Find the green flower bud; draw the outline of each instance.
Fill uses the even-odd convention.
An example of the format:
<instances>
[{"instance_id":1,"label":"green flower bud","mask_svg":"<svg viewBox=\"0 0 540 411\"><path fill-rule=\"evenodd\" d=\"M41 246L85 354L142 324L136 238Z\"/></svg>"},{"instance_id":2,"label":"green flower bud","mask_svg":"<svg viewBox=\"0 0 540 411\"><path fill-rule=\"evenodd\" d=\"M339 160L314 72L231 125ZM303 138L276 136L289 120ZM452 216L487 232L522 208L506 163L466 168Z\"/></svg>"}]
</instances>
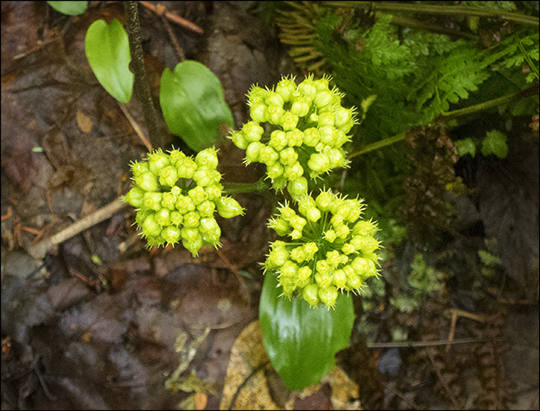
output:
<instances>
[{"instance_id":1,"label":"green flower bud","mask_svg":"<svg viewBox=\"0 0 540 411\"><path fill-rule=\"evenodd\" d=\"M377 229L375 225L370 221L360 221L355 224L355 225L353 229L353 234L355 235L372 236L376 233Z\"/></svg>"},{"instance_id":2,"label":"green flower bud","mask_svg":"<svg viewBox=\"0 0 540 411\"><path fill-rule=\"evenodd\" d=\"M330 168L330 163L327 156L326 156L322 154L315 153L310 156L310 158L308 162L308 167L316 173L318 174L327 172Z\"/></svg>"},{"instance_id":3,"label":"green flower bud","mask_svg":"<svg viewBox=\"0 0 540 411\"><path fill-rule=\"evenodd\" d=\"M315 80L314 80L312 84L316 89L318 94L319 93L330 90L329 89L329 82L332 78L330 76L324 75L321 79Z\"/></svg>"},{"instance_id":4,"label":"green flower bud","mask_svg":"<svg viewBox=\"0 0 540 411\"><path fill-rule=\"evenodd\" d=\"M288 143L288 139L286 134L284 131L280 130L275 130L271 133L270 140L268 144L268 145L273 148L278 152L282 150L286 147Z\"/></svg>"},{"instance_id":5,"label":"green flower bud","mask_svg":"<svg viewBox=\"0 0 540 411\"><path fill-rule=\"evenodd\" d=\"M347 109L343 107L337 107L334 112L335 124L336 127L339 127L349 123L353 118L353 109Z\"/></svg>"},{"instance_id":6,"label":"green flower bud","mask_svg":"<svg viewBox=\"0 0 540 411\"><path fill-rule=\"evenodd\" d=\"M161 232L161 226L156 222L154 218L154 214L149 214L145 219L141 226L142 230L142 234L145 236L159 236Z\"/></svg>"},{"instance_id":7,"label":"green flower bud","mask_svg":"<svg viewBox=\"0 0 540 411\"><path fill-rule=\"evenodd\" d=\"M159 211L162 207L161 203L162 201L162 193L154 192L146 192L144 195L143 203L144 207L155 211Z\"/></svg>"},{"instance_id":8,"label":"green flower bud","mask_svg":"<svg viewBox=\"0 0 540 411\"><path fill-rule=\"evenodd\" d=\"M182 239L182 243L184 247L190 251L194 256L198 256L198 252L202 246L203 246L204 242L201 235L199 233L198 235L195 239L190 241L188 240Z\"/></svg>"},{"instance_id":9,"label":"green flower bud","mask_svg":"<svg viewBox=\"0 0 540 411\"><path fill-rule=\"evenodd\" d=\"M192 202L195 207L199 205L208 199L208 195L206 191L200 186L198 186L194 188L190 190L189 189L188 195Z\"/></svg>"},{"instance_id":10,"label":"green flower bud","mask_svg":"<svg viewBox=\"0 0 540 411\"><path fill-rule=\"evenodd\" d=\"M339 289L346 289L347 277L344 270L340 269L338 269L333 272L332 277L332 283Z\"/></svg>"},{"instance_id":11,"label":"green flower bud","mask_svg":"<svg viewBox=\"0 0 540 411\"><path fill-rule=\"evenodd\" d=\"M135 162L131 163L131 167L134 178L135 177L148 172L150 171L148 167L148 163L146 161L144 162Z\"/></svg>"},{"instance_id":12,"label":"green flower bud","mask_svg":"<svg viewBox=\"0 0 540 411\"><path fill-rule=\"evenodd\" d=\"M149 192L153 192L157 190L158 184L156 176L150 172L146 172L135 176L135 184L140 188L145 191Z\"/></svg>"},{"instance_id":13,"label":"green flower bud","mask_svg":"<svg viewBox=\"0 0 540 411\"><path fill-rule=\"evenodd\" d=\"M264 104L255 104L250 107L250 115L253 121L260 123L261 122L265 122L266 120L266 116L267 106Z\"/></svg>"},{"instance_id":14,"label":"green flower bud","mask_svg":"<svg viewBox=\"0 0 540 411\"><path fill-rule=\"evenodd\" d=\"M285 206L282 206L280 209L281 217L287 221L289 221L292 217L296 216L296 212L290 207L289 207L287 202L285 202Z\"/></svg>"},{"instance_id":15,"label":"green flower bud","mask_svg":"<svg viewBox=\"0 0 540 411\"><path fill-rule=\"evenodd\" d=\"M332 147L335 145L336 139L337 131L334 127L326 125L327 126L323 126L318 129L320 138L320 143L322 143L321 147L328 146Z\"/></svg>"},{"instance_id":16,"label":"green flower bud","mask_svg":"<svg viewBox=\"0 0 540 411\"><path fill-rule=\"evenodd\" d=\"M275 92L282 96L284 102L288 102L291 98L293 93L296 91L297 87L294 81L294 79L290 78L292 79L283 78L276 86Z\"/></svg>"},{"instance_id":17,"label":"green flower bud","mask_svg":"<svg viewBox=\"0 0 540 411\"><path fill-rule=\"evenodd\" d=\"M239 131L232 131L231 135L231 139L236 146L241 149L246 149L250 143L249 141L245 139L243 132Z\"/></svg>"},{"instance_id":18,"label":"green flower bud","mask_svg":"<svg viewBox=\"0 0 540 411\"><path fill-rule=\"evenodd\" d=\"M318 286L322 288L326 288L332 284L332 277L327 273L323 273L317 272L314 276L314 278Z\"/></svg>"},{"instance_id":19,"label":"green flower bud","mask_svg":"<svg viewBox=\"0 0 540 411\"><path fill-rule=\"evenodd\" d=\"M290 255L291 258L299 263L303 262L306 258L306 254L303 246L299 246L291 250Z\"/></svg>"},{"instance_id":20,"label":"green flower bud","mask_svg":"<svg viewBox=\"0 0 540 411\"><path fill-rule=\"evenodd\" d=\"M324 90L318 92L313 101L313 103L317 108L321 108L326 107L331 104L333 97L333 93L329 90Z\"/></svg>"},{"instance_id":21,"label":"green flower bud","mask_svg":"<svg viewBox=\"0 0 540 411\"><path fill-rule=\"evenodd\" d=\"M288 131L286 134L287 138L288 146L292 147L295 146L301 146L303 142L304 137L304 133L301 130L297 129L293 129L295 130Z\"/></svg>"},{"instance_id":22,"label":"green flower bud","mask_svg":"<svg viewBox=\"0 0 540 411\"><path fill-rule=\"evenodd\" d=\"M314 147L319 143L320 139L320 134L318 129L313 127L312 127L305 130L304 133L303 143L308 146L313 147Z\"/></svg>"},{"instance_id":23,"label":"green flower bud","mask_svg":"<svg viewBox=\"0 0 540 411\"><path fill-rule=\"evenodd\" d=\"M325 232L324 237L325 240L331 243L333 243L337 237L336 233L335 231L330 229Z\"/></svg>"},{"instance_id":24,"label":"green flower bud","mask_svg":"<svg viewBox=\"0 0 540 411\"><path fill-rule=\"evenodd\" d=\"M259 160L259 155L260 151L266 146L262 143L258 142L253 142L251 143L250 143L246 150L245 160L247 164L254 162L258 162Z\"/></svg>"},{"instance_id":25,"label":"green flower bud","mask_svg":"<svg viewBox=\"0 0 540 411\"><path fill-rule=\"evenodd\" d=\"M178 227L172 226L168 226L161 231L161 237L169 244L173 244L173 245L179 242L180 238L180 230Z\"/></svg>"},{"instance_id":26,"label":"green flower bud","mask_svg":"<svg viewBox=\"0 0 540 411\"><path fill-rule=\"evenodd\" d=\"M171 223L170 220L169 216L170 216L169 210L162 208L155 214L154 219L159 225L163 226L167 226Z\"/></svg>"},{"instance_id":27,"label":"green flower bud","mask_svg":"<svg viewBox=\"0 0 540 411\"><path fill-rule=\"evenodd\" d=\"M201 151L197 154L195 158L195 162L199 168L216 169L218 163L217 150L214 148L208 148Z\"/></svg>"},{"instance_id":28,"label":"green flower bud","mask_svg":"<svg viewBox=\"0 0 540 411\"><path fill-rule=\"evenodd\" d=\"M275 125L279 125L281 122L283 116L286 112L281 106L273 105L269 105L266 111L266 120L270 123Z\"/></svg>"},{"instance_id":29,"label":"green flower bud","mask_svg":"<svg viewBox=\"0 0 540 411\"><path fill-rule=\"evenodd\" d=\"M322 288L319 289L319 298L323 304L330 308L330 307L334 307L337 299L338 293L338 292L335 286L329 285L329 286Z\"/></svg>"},{"instance_id":30,"label":"green flower bud","mask_svg":"<svg viewBox=\"0 0 540 411\"><path fill-rule=\"evenodd\" d=\"M231 218L239 215L243 215L244 213L243 209L238 202L234 199L230 197L221 197L216 199L216 203L219 215L224 218Z\"/></svg>"},{"instance_id":31,"label":"green flower bud","mask_svg":"<svg viewBox=\"0 0 540 411\"><path fill-rule=\"evenodd\" d=\"M306 243L303 247L306 254L306 261L312 260L314 258L315 254L319 249L315 242L308 242L310 243Z\"/></svg>"},{"instance_id":32,"label":"green flower bud","mask_svg":"<svg viewBox=\"0 0 540 411\"><path fill-rule=\"evenodd\" d=\"M187 196L181 195L179 195L176 202L176 208L183 214L185 214L191 211L194 211L196 207L195 206L191 198Z\"/></svg>"},{"instance_id":33,"label":"green flower bud","mask_svg":"<svg viewBox=\"0 0 540 411\"><path fill-rule=\"evenodd\" d=\"M171 187L175 185L178 179L177 170L172 166L166 166L160 171L159 180L160 184L163 186L167 186Z\"/></svg>"},{"instance_id":34,"label":"green flower bud","mask_svg":"<svg viewBox=\"0 0 540 411\"><path fill-rule=\"evenodd\" d=\"M317 284L309 284L308 286L304 287L302 294L302 298L309 303L311 307L313 307L317 306L319 302L319 298L318 294L319 288Z\"/></svg>"},{"instance_id":35,"label":"green flower bud","mask_svg":"<svg viewBox=\"0 0 540 411\"><path fill-rule=\"evenodd\" d=\"M205 201L204 201L196 207L201 217L201 218L212 217L214 213L215 209L215 204L213 201L207 200Z\"/></svg>"},{"instance_id":36,"label":"green flower bud","mask_svg":"<svg viewBox=\"0 0 540 411\"><path fill-rule=\"evenodd\" d=\"M191 211L193 212L186 213L183 217L183 223L184 227L191 228L195 228L199 226L200 215L195 211Z\"/></svg>"},{"instance_id":37,"label":"green flower bud","mask_svg":"<svg viewBox=\"0 0 540 411\"><path fill-rule=\"evenodd\" d=\"M219 231L220 233L220 228L217 222L214 217L209 217L205 218L200 219L199 230L202 233L210 233Z\"/></svg>"},{"instance_id":38,"label":"green flower bud","mask_svg":"<svg viewBox=\"0 0 540 411\"><path fill-rule=\"evenodd\" d=\"M307 115L310 109L310 104L311 102L307 99L303 97L296 97L292 102L292 104L290 110L291 113L299 117L303 117Z\"/></svg>"},{"instance_id":39,"label":"green flower bud","mask_svg":"<svg viewBox=\"0 0 540 411\"><path fill-rule=\"evenodd\" d=\"M175 149L169 151L169 160L171 165L175 167L177 167L177 165L178 161L182 161L186 156L183 152Z\"/></svg>"},{"instance_id":40,"label":"green flower bud","mask_svg":"<svg viewBox=\"0 0 540 411\"><path fill-rule=\"evenodd\" d=\"M350 230L348 226L343 224L336 228L335 229L335 230L337 237L344 240L345 239L346 239L350 232Z\"/></svg>"},{"instance_id":41,"label":"green flower bud","mask_svg":"<svg viewBox=\"0 0 540 411\"><path fill-rule=\"evenodd\" d=\"M356 290L361 288L363 284L362 280L358 275L354 274L352 275L348 275L347 278L347 288L350 290Z\"/></svg>"},{"instance_id":42,"label":"green flower bud","mask_svg":"<svg viewBox=\"0 0 540 411\"><path fill-rule=\"evenodd\" d=\"M168 155L164 153L160 149L148 155L148 166L150 171L156 176L160 174L161 170L170 164Z\"/></svg>"},{"instance_id":43,"label":"green flower bud","mask_svg":"<svg viewBox=\"0 0 540 411\"><path fill-rule=\"evenodd\" d=\"M272 92L269 92L265 100L265 102L268 106L273 105L283 107L284 102L283 97L278 93L274 92L270 91Z\"/></svg>"},{"instance_id":44,"label":"green flower bud","mask_svg":"<svg viewBox=\"0 0 540 411\"><path fill-rule=\"evenodd\" d=\"M222 190L221 192L222 186L219 184L214 184L214 185L207 187L204 188L204 189L208 195L208 200L213 201L221 196Z\"/></svg>"},{"instance_id":45,"label":"green flower bud","mask_svg":"<svg viewBox=\"0 0 540 411\"><path fill-rule=\"evenodd\" d=\"M171 211L170 216L170 218L171 224L177 227L181 225L183 221L183 216L180 212L175 210L176 211Z\"/></svg>"},{"instance_id":46,"label":"green flower bud","mask_svg":"<svg viewBox=\"0 0 540 411\"><path fill-rule=\"evenodd\" d=\"M284 130L287 131L292 130L296 128L299 120L299 117L289 112L287 112L282 116L280 124Z\"/></svg>"},{"instance_id":47,"label":"green flower bud","mask_svg":"<svg viewBox=\"0 0 540 411\"><path fill-rule=\"evenodd\" d=\"M306 177L301 177L293 181L290 181L287 188L292 198L298 201L307 195L308 183Z\"/></svg>"},{"instance_id":48,"label":"green flower bud","mask_svg":"<svg viewBox=\"0 0 540 411\"><path fill-rule=\"evenodd\" d=\"M308 220L314 222L318 221L321 217L321 212L315 207L311 207L307 209L307 213L306 216Z\"/></svg>"},{"instance_id":49,"label":"green flower bud","mask_svg":"<svg viewBox=\"0 0 540 411\"><path fill-rule=\"evenodd\" d=\"M146 192L137 186L135 184L131 189L126 195L123 200L129 204L133 206L138 208L142 206L144 198L145 193Z\"/></svg>"},{"instance_id":50,"label":"green flower bud","mask_svg":"<svg viewBox=\"0 0 540 411\"><path fill-rule=\"evenodd\" d=\"M329 111L325 111L327 112L319 113L318 124L320 128L324 127L325 126L329 126L333 127L334 125L334 114Z\"/></svg>"},{"instance_id":51,"label":"green flower bud","mask_svg":"<svg viewBox=\"0 0 540 411\"><path fill-rule=\"evenodd\" d=\"M197 164L193 161L193 159L189 157L185 157L177 162L176 167L177 165L177 170L178 178L190 179L193 178L194 173L197 168Z\"/></svg>"},{"instance_id":52,"label":"green flower bud","mask_svg":"<svg viewBox=\"0 0 540 411\"><path fill-rule=\"evenodd\" d=\"M355 246L354 245L350 243L345 243L342 248L342 252L347 255L354 253L356 250Z\"/></svg>"},{"instance_id":53,"label":"green flower bud","mask_svg":"<svg viewBox=\"0 0 540 411\"><path fill-rule=\"evenodd\" d=\"M162 197L161 206L171 211L175 210L176 206L176 202L177 196L176 196L170 192L164 192L166 193L162 193Z\"/></svg>"},{"instance_id":54,"label":"green flower bud","mask_svg":"<svg viewBox=\"0 0 540 411\"><path fill-rule=\"evenodd\" d=\"M156 246L160 246L165 244L165 240L159 235L160 236L147 236L146 238L147 244L149 247Z\"/></svg>"},{"instance_id":55,"label":"green flower bud","mask_svg":"<svg viewBox=\"0 0 540 411\"><path fill-rule=\"evenodd\" d=\"M289 259L289 252L284 248L276 248L270 251L267 258L265 262L265 268L270 270L282 267Z\"/></svg>"},{"instance_id":56,"label":"green flower bud","mask_svg":"<svg viewBox=\"0 0 540 411\"><path fill-rule=\"evenodd\" d=\"M335 198L335 194L334 196L330 191L323 191L317 196L316 201L317 207L322 211L328 211L333 202Z\"/></svg>"},{"instance_id":57,"label":"green flower bud","mask_svg":"<svg viewBox=\"0 0 540 411\"><path fill-rule=\"evenodd\" d=\"M266 146L260 150L259 155L259 161L267 165L274 165L279 158L279 155L272 147Z\"/></svg>"},{"instance_id":58,"label":"green flower bud","mask_svg":"<svg viewBox=\"0 0 540 411\"><path fill-rule=\"evenodd\" d=\"M290 237L294 240L302 238L302 230L295 229L290 233Z\"/></svg>"},{"instance_id":59,"label":"green flower bud","mask_svg":"<svg viewBox=\"0 0 540 411\"><path fill-rule=\"evenodd\" d=\"M333 168L344 167L347 165L347 161L344 156L342 149L338 149L333 148L328 150L326 154L329 160L330 164L330 168Z\"/></svg>"},{"instance_id":60,"label":"green flower bud","mask_svg":"<svg viewBox=\"0 0 540 411\"><path fill-rule=\"evenodd\" d=\"M308 266L304 266L299 268L297 276L300 281L305 281L311 278L312 272L311 268Z\"/></svg>"},{"instance_id":61,"label":"green flower bud","mask_svg":"<svg viewBox=\"0 0 540 411\"><path fill-rule=\"evenodd\" d=\"M294 164L290 166L286 166L285 169L284 176L288 178L288 179L292 181L297 180L303 176L304 172L304 171L302 167L299 162L295 162Z\"/></svg>"},{"instance_id":62,"label":"green flower bud","mask_svg":"<svg viewBox=\"0 0 540 411\"><path fill-rule=\"evenodd\" d=\"M280 279L281 281L281 277L289 277L291 278L296 277L298 270L298 266L293 261L289 260L287 260L283 265L280 270Z\"/></svg>"},{"instance_id":63,"label":"green flower bud","mask_svg":"<svg viewBox=\"0 0 540 411\"><path fill-rule=\"evenodd\" d=\"M309 102L310 105L317 93L317 90L313 84L313 80L308 78L306 78L303 82L298 85L298 90Z\"/></svg>"},{"instance_id":64,"label":"green flower bud","mask_svg":"<svg viewBox=\"0 0 540 411\"><path fill-rule=\"evenodd\" d=\"M297 215L295 215L291 217L289 221L290 224L293 228L301 231L306 224L307 222L305 219Z\"/></svg>"},{"instance_id":65,"label":"green flower bud","mask_svg":"<svg viewBox=\"0 0 540 411\"><path fill-rule=\"evenodd\" d=\"M297 160L298 159L298 155L295 150L291 147L288 147L280 152L280 162L285 166L289 165L293 165Z\"/></svg>"},{"instance_id":66,"label":"green flower bud","mask_svg":"<svg viewBox=\"0 0 540 411\"><path fill-rule=\"evenodd\" d=\"M288 222L283 218L279 218L275 219L270 219L268 225L268 227L274 229L279 236L283 236L287 234L289 232L290 226Z\"/></svg>"},{"instance_id":67,"label":"green flower bud","mask_svg":"<svg viewBox=\"0 0 540 411\"><path fill-rule=\"evenodd\" d=\"M251 121L243 125L242 131L245 139L250 142L255 142L260 141L261 138L264 132L264 130L258 123L254 121Z\"/></svg>"},{"instance_id":68,"label":"green flower bud","mask_svg":"<svg viewBox=\"0 0 540 411\"><path fill-rule=\"evenodd\" d=\"M250 90L248 94L249 104L252 105L258 103L263 103L267 96L269 92L269 91L262 88L261 87L253 86Z\"/></svg>"},{"instance_id":69,"label":"green flower bud","mask_svg":"<svg viewBox=\"0 0 540 411\"><path fill-rule=\"evenodd\" d=\"M182 239L188 242L192 242L196 240L200 235L199 231L197 228L185 227L185 226L181 229L180 233Z\"/></svg>"},{"instance_id":70,"label":"green flower bud","mask_svg":"<svg viewBox=\"0 0 540 411\"><path fill-rule=\"evenodd\" d=\"M323 274L327 274L329 275L331 271L328 262L325 260L318 260L316 264L316 269L317 273Z\"/></svg>"},{"instance_id":71,"label":"green flower bud","mask_svg":"<svg viewBox=\"0 0 540 411\"><path fill-rule=\"evenodd\" d=\"M276 162L270 166L267 166L267 174L269 178L273 180L283 175L284 171L284 167L278 162Z\"/></svg>"},{"instance_id":72,"label":"green flower bud","mask_svg":"<svg viewBox=\"0 0 540 411\"><path fill-rule=\"evenodd\" d=\"M212 185L215 183L214 178L212 171L216 171L214 170L210 170L206 168L199 168L194 172L193 176L193 180L195 180L199 188L201 188Z\"/></svg>"},{"instance_id":73,"label":"green flower bud","mask_svg":"<svg viewBox=\"0 0 540 411\"><path fill-rule=\"evenodd\" d=\"M282 190L286 187L287 183L287 179L286 178L282 176L273 180L272 185L273 189L277 191L281 191Z\"/></svg>"}]
</instances>

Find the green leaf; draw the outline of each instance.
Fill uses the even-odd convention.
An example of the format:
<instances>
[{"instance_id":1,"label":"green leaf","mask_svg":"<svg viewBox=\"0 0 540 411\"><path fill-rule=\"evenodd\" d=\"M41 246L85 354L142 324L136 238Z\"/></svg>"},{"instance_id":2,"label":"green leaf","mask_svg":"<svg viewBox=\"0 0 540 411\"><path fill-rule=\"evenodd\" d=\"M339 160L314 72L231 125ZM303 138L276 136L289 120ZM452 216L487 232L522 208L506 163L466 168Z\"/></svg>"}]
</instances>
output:
<instances>
[{"instance_id":1,"label":"green leaf","mask_svg":"<svg viewBox=\"0 0 540 411\"><path fill-rule=\"evenodd\" d=\"M78 15L82 14L87 10L88 6L88 1L46 1L52 8L61 13L68 15Z\"/></svg>"},{"instance_id":2,"label":"green leaf","mask_svg":"<svg viewBox=\"0 0 540 411\"><path fill-rule=\"evenodd\" d=\"M118 20L114 19L109 26L104 20L96 20L88 29L85 40L85 52L91 67L101 85L117 100L124 103L128 103L131 98L134 80L134 75L129 69L129 64L131 60L128 37L126 32L121 24Z\"/></svg>"},{"instance_id":3,"label":"green leaf","mask_svg":"<svg viewBox=\"0 0 540 411\"><path fill-rule=\"evenodd\" d=\"M351 296L339 294L334 311L322 305L315 309L310 307L306 301L299 299L290 300L285 297L279 297L282 292L282 287L278 287L277 277L269 272L264 281L260 303L260 323L263 335L263 343L273 366L290 390L300 390L306 387L319 382L323 376L327 374L335 364L335 354L348 345L354 321L354 311Z\"/></svg>"},{"instance_id":4,"label":"green leaf","mask_svg":"<svg viewBox=\"0 0 540 411\"><path fill-rule=\"evenodd\" d=\"M220 136L220 126L225 124L233 127L233 120L231 112L224 100L224 92L220 81L206 66L195 61L188 60L178 64L172 73L168 68L164 70L161 80L160 102L164 117L169 129L172 133L181 137L189 147L196 151L200 151L213 145Z\"/></svg>"},{"instance_id":5,"label":"green leaf","mask_svg":"<svg viewBox=\"0 0 540 411\"><path fill-rule=\"evenodd\" d=\"M502 265L502 263L501 259L496 256L495 256L484 250L479 250L478 253L481 260L484 265L489 266L498 266Z\"/></svg>"},{"instance_id":6,"label":"green leaf","mask_svg":"<svg viewBox=\"0 0 540 411\"><path fill-rule=\"evenodd\" d=\"M482 154L485 156L492 154L494 154L501 158L505 158L508 153L508 147L506 143L507 138L504 134L496 130L492 130L494 131L487 132L487 136L483 139L482 144Z\"/></svg>"},{"instance_id":7,"label":"green leaf","mask_svg":"<svg viewBox=\"0 0 540 411\"><path fill-rule=\"evenodd\" d=\"M459 140L456 142L457 144L459 155L462 156L469 154L474 158L476 153L476 145L472 139L471 138L467 138L465 139Z\"/></svg>"}]
</instances>

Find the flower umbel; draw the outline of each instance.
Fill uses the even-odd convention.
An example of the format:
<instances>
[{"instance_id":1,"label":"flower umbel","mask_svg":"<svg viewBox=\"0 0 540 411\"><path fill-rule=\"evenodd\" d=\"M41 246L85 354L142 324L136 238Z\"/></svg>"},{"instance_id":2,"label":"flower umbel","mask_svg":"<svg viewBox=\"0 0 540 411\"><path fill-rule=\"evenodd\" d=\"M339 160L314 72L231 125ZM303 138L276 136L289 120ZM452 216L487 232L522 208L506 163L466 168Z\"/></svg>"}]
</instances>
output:
<instances>
[{"instance_id":1,"label":"flower umbel","mask_svg":"<svg viewBox=\"0 0 540 411\"><path fill-rule=\"evenodd\" d=\"M181 242L193 255L197 255L200 248L205 245L220 246L221 230L214 217L215 210L222 218L230 218L243 214L243 209L234 198L222 196L221 174L216 169L218 163L217 152L214 148L208 148L198 153L194 159L180 151L173 149L167 154L159 150L152 152L144 161L131 163L133 175L133 186L123 200L137 208L136 223L142 231L142 236L146 237L148 246L157 246Z\"/></svg>"},{"instance_id":2,"label":"flower umbel","mask_svg":"<svg viewBox=\"0 0 540 411\"><path fill-rule=\"evenodd\" d=\"M321 192L315 199L307 195L295 205L286 203L280 207L278 215L270 220L269 225L279 236L291 238L287 241L277 240L271 244L271 249L264 264L265 270L275 272L282 287L284 296L303 298L313 307L321 303L329 307L334 307L339 291L356 292L361 289L365 280L370 277L378 275L378 258L377 251L380 247L379 242L373 237L377 230L377 223L360 219L364 208L362 201L342 198L328 190Z\"/></svg>"},{"instance_id":3,"label":"flower umbel","mask_svg":"<svg viewBox=\"0 0 540 411\"><path fill-rule=\"evenodd\" d=\"M348 109L341 105L342 94L337 88L329 89L330 76L315 80L311 74L297 86L293 78L285 77L271 90L253 86L248 95L252 121L245 124L241 130L232 132L231 139L237 147L246 150L245 163L258 162L266 164L268 177L272 180L274 189L280 190L286 187L293 198L299 201L307 192L307 178L314 179L336 167L344 167L348 164L342 146L351 139L347 135L355 123L356 114L354 108ZM264 124L265 122L269 131L265 132Z\"/></svg>"}]
</instances>

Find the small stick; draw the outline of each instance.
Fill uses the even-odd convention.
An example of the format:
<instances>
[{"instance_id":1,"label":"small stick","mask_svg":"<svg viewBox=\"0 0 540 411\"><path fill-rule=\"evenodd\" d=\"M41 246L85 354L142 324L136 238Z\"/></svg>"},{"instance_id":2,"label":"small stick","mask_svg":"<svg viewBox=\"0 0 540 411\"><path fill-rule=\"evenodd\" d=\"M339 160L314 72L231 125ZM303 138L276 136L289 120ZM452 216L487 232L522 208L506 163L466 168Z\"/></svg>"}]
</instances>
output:
<instances>
[{"instance_id":1,"label":"small stick","mask_svg":"<svg viewBox=\"0 0 540 411\"><path fill-rule=\"evenodd\" d=\"M85 217L56 234L44 240L37 244L30 247L28 251L31 256L39 260L44 258L48 250L52 247L61 243L87 229L109 218L119 211L127 205L122 199L118 198L109 204L97 210L93 213Z\"/></svg>"},{"instance_id":2,"label":"small stick","mask_svg":"<svg viewBox=\"0 0 540 411\"><path fill-rule=\"evenodd\" d=\"M194 23L175 14L166 10L164 14L167 19L180 25L185 28L189 29L200 34L204 33L203 29ZM153 4L148 1L138 1L141 5L155 13L158 13L158 5Z\"/></svg>"}]
</instances>

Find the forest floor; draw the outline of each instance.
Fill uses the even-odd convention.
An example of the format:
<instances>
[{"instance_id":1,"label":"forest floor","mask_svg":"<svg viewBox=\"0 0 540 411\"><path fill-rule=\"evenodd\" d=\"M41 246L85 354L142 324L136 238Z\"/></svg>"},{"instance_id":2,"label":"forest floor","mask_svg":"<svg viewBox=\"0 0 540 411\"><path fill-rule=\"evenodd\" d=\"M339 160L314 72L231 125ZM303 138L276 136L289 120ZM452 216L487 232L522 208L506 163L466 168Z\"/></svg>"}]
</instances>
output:
<instances>
[{"instance_id":1,"label":"forest floor","mask_svg":"<svg viewBox=\"0 0 540 411\"><path fill-rule=\"evenodd\" d=\"M360 298L354 297L358 316L349 348L338 354L337 368L319 385L303 393L290 393L268 365L257 375L251 372L267 361L257 324L259 295L264 277L260 268L271 238L266 224L276 200L271 195L247 194L237 196L247 215L221 221L223 246L219 249L204 248L197 259L182 247L148 250L133 226L136 210L126 206L109 218L51 248L45 258L36 260L27 253L30 247L102 208L127 192L130 184L129 163L140 159L148 151L135 130L146 132L141 109L134 97L128 105L119 104L97 82L84 55L84 36L90 24L97 19L126 21L119 3L92 5L85 14L72 18L55 12L44 2L2 2L1 224L2 235L2 409L139 409L160 408L214 409L227 406L266 409L286 407L321 409L342 408L473 408L479 404L492 408L538 409L538 301L521 301L519 292L501 298L502 290L494 280L491 294L476 284L456 284L452 293L425 297L422 309L412 313L389 312L382 303L364 317ZM196 33L140 5L141 28L148 74L157 108L161 72L187 58L205 63L222 81L226 100L233 113L236 129L249 119L245 95L252 84L272 86L284 73L300 75L275 34L250 7L250 2L163 2L167 10L199 25L204 33ZM225 139L219 143L219 171L231 182L256 182L265 171L258 165L243 166L243 152ZM451 253L462 253L461 263L484 241L483 236L452 241L444 261L452 260ZM409 330L409 338L419 344L381 343L394 329ZM392 266L411 263L406 246L393 251L395 260L382 263L392 276ZM171 136L162 123L164 147L176 146L192 154L179 138ZM379 335L380 340L367 339L364 329ZM538 192L532 206L538 217ZM464 343L434 345L451 339Z\"/></svg>"}]
</instances>

